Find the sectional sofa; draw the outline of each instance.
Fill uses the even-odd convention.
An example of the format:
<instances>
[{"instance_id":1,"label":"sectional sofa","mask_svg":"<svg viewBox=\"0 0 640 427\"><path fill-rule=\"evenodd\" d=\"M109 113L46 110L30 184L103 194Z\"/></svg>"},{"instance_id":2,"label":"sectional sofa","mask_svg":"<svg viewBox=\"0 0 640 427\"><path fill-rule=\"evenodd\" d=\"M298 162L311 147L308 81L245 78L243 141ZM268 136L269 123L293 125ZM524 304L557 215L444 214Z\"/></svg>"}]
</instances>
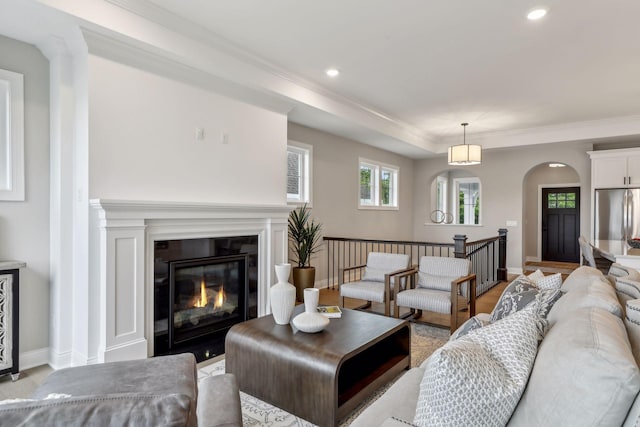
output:
<instances>
[{"instance_id":1,"label":"sectional sofa","mask_svg":"<svg viewBox=\"0 0 640 427\"><path fill-rule=\"evenodd\" d=\"M546 314L546 334L537 337L538 343L534 342L535 332L527 325L540 313L539 308L525 308L491 324L487 315L474 319L478 328L459 338L451 340L419 366L408 371L352 423L351 427L429 425L582 426L635 426L640 424L640 372L638 366L640 354L640 275L637 271L613 264L608 278L594 268L583 266L573 272L562 284L560 296ZM529 367L511 366L511 361L532 360ZM509 352L502 360L499 352Z\"/></svg>"}]
</instances>

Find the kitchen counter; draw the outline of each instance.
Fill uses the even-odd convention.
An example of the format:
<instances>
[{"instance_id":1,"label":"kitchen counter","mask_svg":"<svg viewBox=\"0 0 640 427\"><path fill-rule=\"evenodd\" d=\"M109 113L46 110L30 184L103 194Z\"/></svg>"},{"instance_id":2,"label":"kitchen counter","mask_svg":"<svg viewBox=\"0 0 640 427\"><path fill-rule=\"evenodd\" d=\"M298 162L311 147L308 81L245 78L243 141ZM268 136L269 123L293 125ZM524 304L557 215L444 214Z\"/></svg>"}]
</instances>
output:
<instances>
[{"instance_id":1,"label":"kitchen counter","mask_svg":"<svg viewBox=\"0 0 640 427\"><path fill-rule=\"evenodd\" d=\"M595 240L593 243L594 248L598 250L602 256L614 262L638 269L640 269L640 249L632 248L626 241L620 240Z\"/></svg>"}]
</instances>

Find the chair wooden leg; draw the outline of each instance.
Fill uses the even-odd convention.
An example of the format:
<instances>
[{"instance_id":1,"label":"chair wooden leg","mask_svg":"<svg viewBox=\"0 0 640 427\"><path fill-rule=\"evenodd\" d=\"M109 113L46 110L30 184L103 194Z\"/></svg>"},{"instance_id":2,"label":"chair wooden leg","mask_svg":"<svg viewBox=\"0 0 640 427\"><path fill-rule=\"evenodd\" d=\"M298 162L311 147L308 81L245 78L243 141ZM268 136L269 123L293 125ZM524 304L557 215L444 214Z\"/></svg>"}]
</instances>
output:
<instances>
[{"instance_id":1,"label":"chair wooden leg","mask_svg":"<svg viewBox=\"0 0 640 427\"><path fill-rule=\"evenodd\" d=\"M344 299L345 297L341 295L339 298L339 307L344 308Z\"/></svg>"}]
</instances>

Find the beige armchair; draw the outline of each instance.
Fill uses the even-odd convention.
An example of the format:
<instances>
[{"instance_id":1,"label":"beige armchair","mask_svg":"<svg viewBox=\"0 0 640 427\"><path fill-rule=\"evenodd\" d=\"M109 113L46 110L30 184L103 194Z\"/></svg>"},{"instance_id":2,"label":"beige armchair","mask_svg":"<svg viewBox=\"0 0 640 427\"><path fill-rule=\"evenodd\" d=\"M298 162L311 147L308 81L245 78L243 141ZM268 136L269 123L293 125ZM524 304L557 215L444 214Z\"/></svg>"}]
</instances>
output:
<instances>
[{"instance_id":1,"label":"beige armchair","mask_svg":"<svg viewBox=\"0 0 640 427\"><path fill-rule=\"evenodd\" d=\"M345 297L358 299L367 301L366 305L357 308L361 309L370 307L372 302L384 303L384 315L390 316L390 301L393 296L392 292L400 287L407 279L395 279L397 275L411 271L409 255L403 254L397 254L374 252L370 252L368 256L366 264L349 267L345 268L339 276L339 282L340 296L339 303L340 307L344 307L344 301ZM358 280L344 283L346 273L351 272L355 270L361 270L361 278Z\"/></svg>"},{"instance_id":2,"label":"beige armchair","mask_svg":"<svg viewBox=\"0 0 640 427\"><path fill-rule=\"evenodd\" d=\"M394 316L399 318L399 307L411 308L410 314L417 318L421 317L423 310L437 313L450 315L450 328L452 333L458 328L457 315L458 311L468 308L470 317L475 315L476 274L470 274L471 264L467 259L430 256L424 256L420 258L419 268L417 272L417 280L408 281L407 289L403 290L397 289L394 298ZM465 282L469 288L464 292L462 286Z\"/></svg>"}]
</instances>

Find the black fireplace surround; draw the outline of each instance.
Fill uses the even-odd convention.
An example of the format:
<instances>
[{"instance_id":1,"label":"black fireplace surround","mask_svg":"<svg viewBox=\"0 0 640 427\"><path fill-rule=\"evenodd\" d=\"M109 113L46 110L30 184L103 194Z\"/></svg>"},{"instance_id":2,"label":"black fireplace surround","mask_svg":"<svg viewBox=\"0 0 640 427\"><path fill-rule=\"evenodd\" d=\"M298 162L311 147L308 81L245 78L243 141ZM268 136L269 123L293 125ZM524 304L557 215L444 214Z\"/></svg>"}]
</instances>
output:
<instances>
[{"instance_id":1,"label":"black fireplace surround","mask_svg":"<svg viewBox=\"0 0 640 427\"><path fill-rule=\"evenodd\" d=\"M199 362L224 353L224 339L229 328L235 324L257 316L257 286L258 236L237 236L233 237L168 240L154 241L154 356L190 352L194 354Z\"/></svg>"}]
</instances>

